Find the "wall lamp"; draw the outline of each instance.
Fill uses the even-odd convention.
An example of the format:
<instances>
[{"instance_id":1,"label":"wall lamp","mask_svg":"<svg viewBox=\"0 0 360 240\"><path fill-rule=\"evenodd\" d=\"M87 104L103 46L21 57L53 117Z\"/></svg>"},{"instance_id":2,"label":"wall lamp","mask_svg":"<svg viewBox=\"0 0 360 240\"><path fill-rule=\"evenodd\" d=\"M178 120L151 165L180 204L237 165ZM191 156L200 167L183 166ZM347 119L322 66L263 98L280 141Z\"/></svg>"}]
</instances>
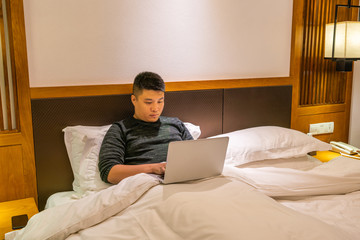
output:
<instances>
[{"instance_id":1,"label":"wall lamp","mask_svg":"<svg viewBox=\"0 0 360 240\"><path fill-rule=\"evenodd\" d=\"M346 21L337 23L337 15L339 7L356 8L360 9L360 6L351 5L351 0L348 0L348 5L336 5L335 12L335 19L334 23L326 24L325 39L325 59L330 59L336 62L336 71L352 71L352 62L360 59L360 21ZM359 19L360 17L360 10L359 12Z\"/></svg>"}]
</instances>

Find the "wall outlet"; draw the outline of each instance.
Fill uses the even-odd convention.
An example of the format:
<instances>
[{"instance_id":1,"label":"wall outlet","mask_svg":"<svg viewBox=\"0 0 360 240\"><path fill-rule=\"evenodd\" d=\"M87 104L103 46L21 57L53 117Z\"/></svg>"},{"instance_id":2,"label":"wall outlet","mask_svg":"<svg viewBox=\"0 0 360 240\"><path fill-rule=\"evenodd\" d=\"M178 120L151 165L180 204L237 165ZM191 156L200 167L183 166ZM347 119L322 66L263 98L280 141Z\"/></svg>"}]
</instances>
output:
<instances>
[{"instance_id":1,"label":"wall outlet","mask_svg":"<svg viewBox=\"0 0 360 240\"><path fill-rule=\"evenodd\" d=\"M309 133L313 135L324 134L333 133L334 131L334 122L322 122L324 123L310 124L310 126Z\"/></svg>"}]
</instances>

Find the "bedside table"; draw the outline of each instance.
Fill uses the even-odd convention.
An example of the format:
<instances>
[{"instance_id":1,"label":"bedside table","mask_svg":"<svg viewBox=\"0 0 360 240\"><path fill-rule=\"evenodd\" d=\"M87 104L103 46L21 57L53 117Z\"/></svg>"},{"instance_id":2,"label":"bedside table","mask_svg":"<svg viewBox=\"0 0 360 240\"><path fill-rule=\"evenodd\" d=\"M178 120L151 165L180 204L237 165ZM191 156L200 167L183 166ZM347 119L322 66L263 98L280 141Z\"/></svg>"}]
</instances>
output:
<instances>
[{"instance_id":1,"label":"bedside table","mask_svg":"<svg viewBox=\"0 0 360 240\"><path fill-rule=\"evenodd\" d=\"M339 156L341 156L341 154L337 152L329 151L318 151L317 150L316 155L312 156L323 162L327 162Z\"/></svg>"},{"instance_id":2,"label":"bedside table","mask_svg":"<svg viewBox=\"0 0 360 240\"><path fill-rule=\"evenodd\" d=\"M33 198L25 198L27 199L22 199L18 200L3 202L0 203L0 239L4 239L5 237L5 233L12 231L13 231L11 217L14 216L18 215L27 214L29 219L35 214L39 212L38 211L37 207Z\"/></svg>"}]
</instances>

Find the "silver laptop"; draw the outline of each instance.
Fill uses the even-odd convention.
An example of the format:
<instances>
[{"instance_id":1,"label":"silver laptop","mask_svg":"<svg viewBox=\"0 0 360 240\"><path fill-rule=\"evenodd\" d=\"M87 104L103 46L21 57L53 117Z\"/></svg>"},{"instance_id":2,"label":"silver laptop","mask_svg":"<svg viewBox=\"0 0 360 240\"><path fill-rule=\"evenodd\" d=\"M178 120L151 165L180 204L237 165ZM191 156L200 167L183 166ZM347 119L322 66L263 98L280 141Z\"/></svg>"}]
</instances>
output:
<instances>
[{"instance_id":1,"label":"silver laptop","mask_svg":"<svg viewBox=\"0 0 360 240\"><path fill-rule=\"evenodd\" d=\"M220 138L205 139L170 142L168 149L166 169L162 183L166 184L206 178L222 174L229 138L227 137L222 137Z\"/></svg>"}]
</instances>

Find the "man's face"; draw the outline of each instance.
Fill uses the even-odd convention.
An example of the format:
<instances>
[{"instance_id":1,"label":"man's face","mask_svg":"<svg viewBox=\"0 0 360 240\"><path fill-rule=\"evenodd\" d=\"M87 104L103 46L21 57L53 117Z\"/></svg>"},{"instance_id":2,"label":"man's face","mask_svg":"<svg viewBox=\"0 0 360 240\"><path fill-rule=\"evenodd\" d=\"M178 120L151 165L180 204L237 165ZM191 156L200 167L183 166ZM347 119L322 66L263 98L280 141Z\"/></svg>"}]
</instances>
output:
<instances>
[{"instance_id":1,"label":"man's face","mask_svg":"<svg viewBox=\"0 0 360 240\"><path fill-rule=\"evenodd\" d=\"M135 109L134 118L137 119L147 122L156 122L159 118L163 110L164 106L164 92L160 91L149 90L143 89L141 94L136 97L135 95L131 95L131 100L133 104Z\"/></svg>"}]
</instances>

